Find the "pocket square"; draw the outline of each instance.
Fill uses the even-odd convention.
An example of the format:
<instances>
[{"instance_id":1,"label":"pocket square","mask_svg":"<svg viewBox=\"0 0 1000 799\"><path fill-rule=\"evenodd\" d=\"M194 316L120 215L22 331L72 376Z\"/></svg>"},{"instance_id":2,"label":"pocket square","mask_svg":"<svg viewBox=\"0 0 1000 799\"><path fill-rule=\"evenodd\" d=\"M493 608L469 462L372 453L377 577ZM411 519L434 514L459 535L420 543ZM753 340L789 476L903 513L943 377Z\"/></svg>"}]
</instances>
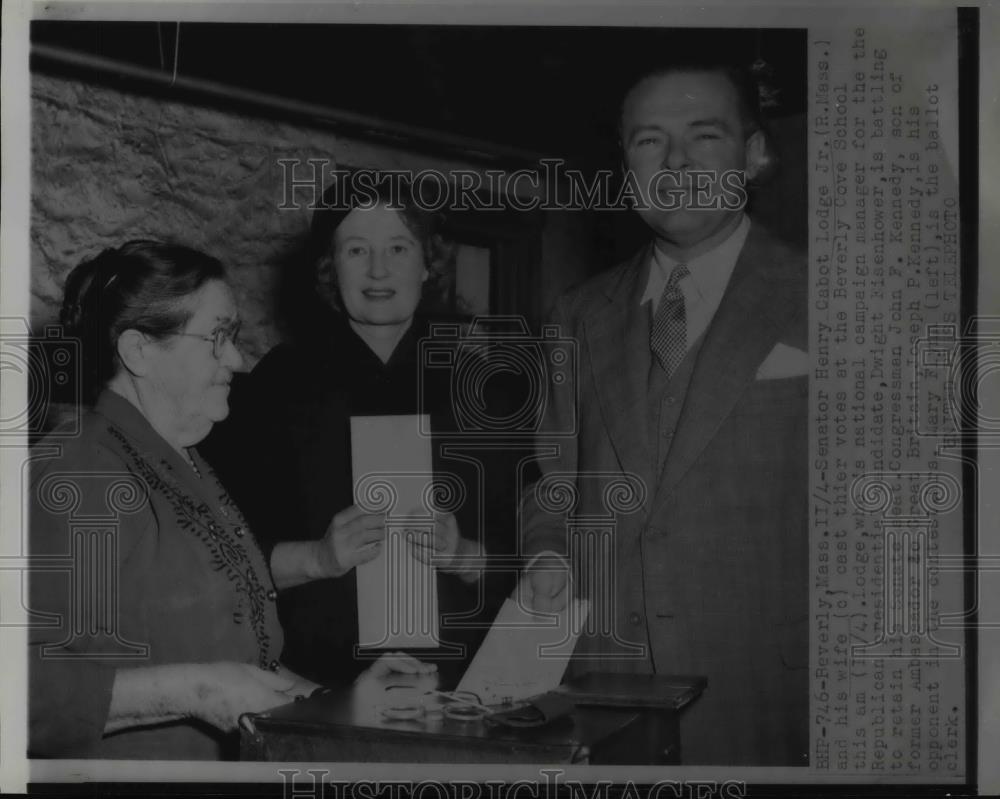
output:
<instances>
[{"instance_id":1,"label":"pocket square","mask_svg":"<svg viewBox=\"0 0 1000 799\"><path fill-rule=\"evenodd\" d=\"M810 364L808 352L780 343L775 346L756 372L756 380L776 379L807 375Z\"/></svg>"}]
</instances>

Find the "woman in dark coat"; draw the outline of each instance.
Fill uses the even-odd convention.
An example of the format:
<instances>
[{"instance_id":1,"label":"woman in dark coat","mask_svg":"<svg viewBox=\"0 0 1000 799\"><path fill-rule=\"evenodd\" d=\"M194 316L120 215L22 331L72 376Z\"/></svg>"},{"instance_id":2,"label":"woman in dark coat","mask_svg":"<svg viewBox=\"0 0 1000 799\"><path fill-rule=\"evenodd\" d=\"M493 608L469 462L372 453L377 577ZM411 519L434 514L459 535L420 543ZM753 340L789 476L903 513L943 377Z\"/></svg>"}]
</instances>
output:
<instances>
[{"instance_id":1,"label":"woman in dark coat","mask_svg":"<svg viewBox=\"0 0 1000 799\"><path fill-rule=\"evenodd\" d=\"M386 519L356 506L351 445L351 416L430 415L434 472L457 475L465 501L451 513L438 513L432 536L411 541L416 557L435 565L440 615L440 648L417 650L422 660L438 660L452 674L468 662L514 578L502 573L482 578L491 532L513 539L515 477L494 479L497 453L471 458L447 453L447 442L463 442L454 418L449 370L429 369L421 361L421 342L429 336L430 323L416 314L426 280L430 280L435 244L431 218L403 195L383 193L371 204L347 191L340 191L339 207L319 209L314 215L307 258L312 285L300 303L293 338L266 354L234 397L234 416L212 443L213 458L247 509L265 551L291 573L302 562L302 580L281 589L278 603L285 634L284 660L312 680L332 685L355 677L373 653L359 651L357 566L376 558L386 537ZM318 561L308 553L317 548L336 557L327 559L321 574L307 568Z\"/></svg>"}]
</instances>

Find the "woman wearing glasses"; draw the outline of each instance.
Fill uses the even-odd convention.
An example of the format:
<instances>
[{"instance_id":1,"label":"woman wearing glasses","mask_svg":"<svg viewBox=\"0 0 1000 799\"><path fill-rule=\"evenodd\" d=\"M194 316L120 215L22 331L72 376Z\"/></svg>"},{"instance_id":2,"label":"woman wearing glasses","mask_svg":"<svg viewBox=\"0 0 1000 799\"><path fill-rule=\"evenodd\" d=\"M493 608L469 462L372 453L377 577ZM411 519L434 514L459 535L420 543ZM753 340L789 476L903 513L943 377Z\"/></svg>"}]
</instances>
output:
<instances>
[{"instance_id":1,"label":"woman wearing glasses","mask_svg":"<svg viewBox=\"0 0 1000 799\"><path fill-rule=\"evenodd\" d=\"M33 570L30 586L32 612L49 615L50 624L37 623L30 634L29 754L36 756L167 759L217 759L234 755L232 734L240 715L284 704L314 687L279 664L283 636L275 610L276 594L269 569L241 514L195 447L227 413L230 381L243 362L237 344L240 318L220 261L185 247L135 240L80 264L67 279L61 319L67 336L80 340L84 382L93 405L83 415L79 435L46 439L34 452L30 498L31 556L52 567ZM428 669L410 658L398 657L378 663L376 671Z\"/></svg>"}]
</instances>

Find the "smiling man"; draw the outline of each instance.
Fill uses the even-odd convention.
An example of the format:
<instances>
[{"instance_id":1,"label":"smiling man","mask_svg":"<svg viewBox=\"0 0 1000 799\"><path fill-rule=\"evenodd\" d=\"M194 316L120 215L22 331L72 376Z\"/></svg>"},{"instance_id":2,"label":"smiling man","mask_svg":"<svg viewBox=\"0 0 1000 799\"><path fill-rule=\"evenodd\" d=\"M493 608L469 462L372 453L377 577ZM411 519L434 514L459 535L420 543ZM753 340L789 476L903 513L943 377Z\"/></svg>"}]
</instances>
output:
<instances>
[{"instance_id":1,"label":"smiling man","mask_svg":"<svg viewBox=\"0 0 1000 799\"><path fill-rule=\"evenodd\" d=\"M713 250L732 235L744 217L743 202L733 203L734 189L742 187L742 174L752 181L763 170L768 160L765 135L750 111L745 109L733 77L727 71L666 71L651 74L638 82L623 102L620 133L626 169L634 176L642 195L637 211L656 236L656 248L670 257L689 259Z\"/></svg>"},{"instance_id":2,"label":"smiling man","mask_svg":"<svg viewBox=\"0 0 1000 799\"><path fill-rule=\"evenodd\" d=\"M806 257L773 238L745 212L743 182L760 180L771 166L768 141L761 123L755 85L747 73L722 64L686 64L651 72L635 83L623 101L620 128L625 174L639 188L635 208L652 233L652 241L631 259L560 298L553 319L579 346L578 379L550 385L549 425L562 430L574 419L577 435L557 441L560 457L541 461L546 473L576 474L576 517L597 518L615 513L612 539L594 543L569 537L566 515L544 496L545 478L527 498L523 519L526 554L558 553L572 562L573 581L553 557L533 559L522 582L524 594L536 609L559 609L574 592L591 600L591 616L575 654L579 669L706 675L709 688L680 721L684 764L801 765L808 764L807 287ZM633 509L609 508L612 482L626 478L642 485Z\"/></svg>"}]
</instances>

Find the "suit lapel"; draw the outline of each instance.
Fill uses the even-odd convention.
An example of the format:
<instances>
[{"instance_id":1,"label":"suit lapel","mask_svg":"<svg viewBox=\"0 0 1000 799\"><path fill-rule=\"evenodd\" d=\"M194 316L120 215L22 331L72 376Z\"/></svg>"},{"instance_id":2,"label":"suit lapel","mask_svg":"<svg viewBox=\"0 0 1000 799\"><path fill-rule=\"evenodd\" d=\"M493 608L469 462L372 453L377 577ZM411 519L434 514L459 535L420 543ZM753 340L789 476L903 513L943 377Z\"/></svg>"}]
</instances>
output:
<instances>
[{"instance_id":1,"label":"suit lapel","mask_svg":"<svg viewBox=\"0 0 1000 799\"><path fill-rule=\"evenodd\" d=\"M653 477L647 430L647 385L650 360L648 309L638 306L645 286L643 281L651 252L647 247L629 263L618 282L609 286L607 293L608 302L586 318L584 327L591 364L602 414L618 459L624 471L639 475L647 489L646 506L652 498Z\"/></svg>"},{"instance_id":2,"label":"suit lapel","mask_svg":"<svg viewBox=\"0 0 1000 799\"><path fill-rule=\"evenodd\" d=\"M672 446L668 454L653 506L654 513L670 498L678 484L702 452L753 380L761 363L777 342L788 322L799 310L791 284L774 276L784 270L774 262L775 255L765 232L753 227L736 264L728 286L699 351Z\"/></svg>"}]
</instances>

